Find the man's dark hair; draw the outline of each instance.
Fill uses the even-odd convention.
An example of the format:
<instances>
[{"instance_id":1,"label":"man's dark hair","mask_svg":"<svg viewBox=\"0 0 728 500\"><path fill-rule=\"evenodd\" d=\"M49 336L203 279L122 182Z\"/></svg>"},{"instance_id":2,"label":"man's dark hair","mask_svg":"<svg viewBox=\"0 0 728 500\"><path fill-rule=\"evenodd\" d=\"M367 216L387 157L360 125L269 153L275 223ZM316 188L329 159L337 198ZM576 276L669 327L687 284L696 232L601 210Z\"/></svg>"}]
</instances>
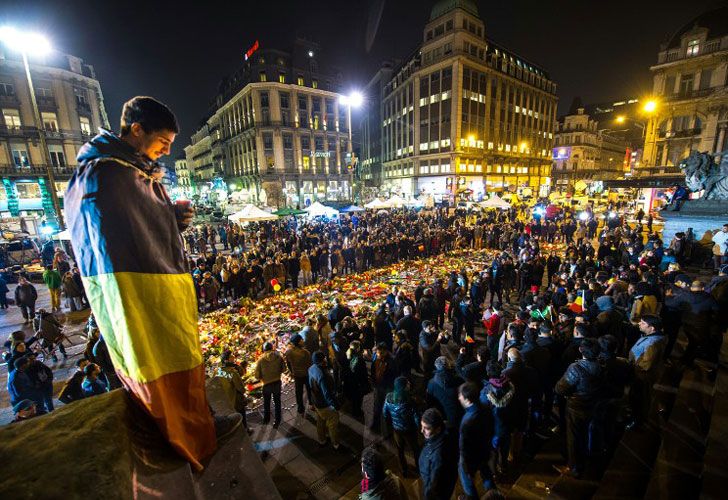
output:
<instances>
[{"instance_id":1,"label":"man's dark hair","mask_svg":"<svg viewBox=\"0 0 728 500\"><path fill-rule=\"evenodd\" d=\"M534 329L528 328L524 333L524 341L527 343L535 343L537 340L539 331L538 329Z\"/></svg>"},{"instance_id":2,"label":"man's dark hair","mask_svg":"<svg viewBox=\"0 0 728 500\"><path fill-rule=\"evenodd\" d=\"M14 366L16 370L25 368L29 362L29 361L28 357L24 356L19 358L14 361Z\"/></svg>"},{"instance_id":3,"label":"man's dark hair","mask_svg":"<svg viewBox=\"0 0 728 500\"><path fill-rule=\"evenodd\" d=\"M478 347L477 352L477 356L480 357L481 361L483 362L487 362L490 357L491 352L489 348L485 345L482 345Z\"/></svg>"},{"instance_id":4,"label":"man's dark hair","mask_svg":"<svg viewBox=\"0 0 728 500\"><path fill-rule=\"evenodd\" d=\"M598 342L600 349L603 354L608 354L612 355L616 354L618 343L616 337L610 334L599 337Z\"/></svg>"},{"instance_id":5,"label":"man's dark hair","mask_svg":"<svg viewBox=\"0 0 728 500\"><path fill-rule=\"evenodd\" d=\"M179 126L176 118L174 114L166 105L151 97L143 96L137 96L126 102L123 106L121 115L120 134L123 137L129 133L133 123L139 123L146 133L151 133L156 131L165 130L171 131L175 133L179 133Z\"/></svg>"},{"instance_id":6,"label":"man's dark hair","mask_svg":"<svg viewBox=\"0 0 728 500\"><path fill-rule=\"evenodd\" d=\"M647 325L652 327L656 330L661 330L662 328L662 323L661 319L657 316L653 315L645 315L641 317L641 320L645 322Z\"/></svg>"},{"instance_id":7,"label":"man's dark hair","mask_svg":"<svg viewBox=\"0 0 728 500\"><path fill-rule=\"evenodd\" d=\"M436 408L429 408L422 414L421 421L426 425L434 429L442 429L444 426L444 419L440 411Z\"/></svg>"},{"instance_id":8,"label":"man's dark hair","mask_svg":"<svg viewBox=\"0 0 728 500\"><path fill-rule=\"evenodd\" d=\"M88 361L86 358L81 358L76 361L76 365L79 369L81 366L81 364Z\"/></svg>"},{"instance_id":9,"label":"man's dark hair","mask_svg":"<svg viewBox=\"0 0 728 500\"><path fill-rule=\"evenodd\" d=\"M588 326L589 325L581 324L576 324L574 327L574 334L578 333L580 336L584 337L588 337L590 334L590 330Z\"/></svg>"},{"instance_id":10,"label":"man's dark hair","mask_svg":"<svg viewBox=\"0 0 728 500\"><path fill-rule=\"evenodd\" d=\"M380 454L372 447L366 447L362 453L361 462L363 471L365 472L369 480L374 483L380 482L385 476L385 470L383 461Z\"/></svg>"},{"instance_id":11,"label":"man's dark hair","mask_svg":"<svg viewBox=\"0 0 728 500\"><path fill-rule=\"evenodd\" d=\"M466 382L459 387L459 392L463 397L465 399L471 403L477 403L479 400L479 391L478 387L475 383L471 382Z\"/></svg>"},{"instance_id":12,"label":"man's dark hair","mask_svg":"<svg viewBox=\"0 0 728 500\"><path fill-rule=\"evenodd\" d=\"M488 378L500 378L502 371L502 367L498 361L494 360L489 360L486 366L486 374Z\"/></svg>"},{"instance_id":13,"label":"man's dark hair","mask_svg":"<svg viewBox=\"0 0 728 500\"><path fill-rule=\"evenodd\" d=\"M593 360L597 359L599 352L599 345L596 340L592 339L584 339L579 346L579 350L583 357L588 360Z\"/></svg>"}]
</instances>

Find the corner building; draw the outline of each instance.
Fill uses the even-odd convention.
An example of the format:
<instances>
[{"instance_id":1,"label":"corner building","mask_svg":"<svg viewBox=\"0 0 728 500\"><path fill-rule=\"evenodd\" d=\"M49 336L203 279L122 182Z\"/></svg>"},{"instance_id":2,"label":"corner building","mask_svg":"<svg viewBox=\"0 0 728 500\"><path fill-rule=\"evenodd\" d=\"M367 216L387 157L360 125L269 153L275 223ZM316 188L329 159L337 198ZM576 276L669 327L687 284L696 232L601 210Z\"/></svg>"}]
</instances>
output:
<instances>
[{"instance_id":1,"label":"corner building","mask_svg":"<svg viewBox=\"0 0 728 500\"><path fill-rule=\"evenodd\" d=\"M382 175L384 188L407 195L422 193L446 196L463 193L477 200L486 192L505 191L546 195L550 189L551 156L557 103L556 88L545 70L489 40L475 4L469 0L445 0L437 3L431 11L430 22L425 26L422 46L402 65L384 89L382 96Z\"/></svg>"},{"instance_id":2,"label":"corner building","mask_svg":"<svg viewBox=\"0 0 728 500\"><path fill-rule=\"evenodd\" d=\"M346 106L339 104L339 78L319 70L319 45L303 39L296 39L292 52L263 48L252 53L240 70L225 80L206 120L192 136L191 144L185 148L188 168L196 181L204 181L222 177L240 191L244 201L261 201L264 195L272 205L303 206L318 201L338 201L351 199L351 174L347 167L351 145L348 138L350 126Z\"/></svg>"}]
</instances>

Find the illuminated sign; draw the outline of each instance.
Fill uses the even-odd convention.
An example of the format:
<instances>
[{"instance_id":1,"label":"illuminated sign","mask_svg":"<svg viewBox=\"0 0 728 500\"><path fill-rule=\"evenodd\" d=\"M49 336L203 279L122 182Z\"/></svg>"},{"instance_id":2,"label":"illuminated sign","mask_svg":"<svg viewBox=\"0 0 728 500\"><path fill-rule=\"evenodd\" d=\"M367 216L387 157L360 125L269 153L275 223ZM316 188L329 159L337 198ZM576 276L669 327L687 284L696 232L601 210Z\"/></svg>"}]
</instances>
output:
<instances>
[{"instance_id":1,"label":"illuminated sign","mask_svg":"<svg viewBox=\"0 0 728 500\"><path fill-rule=\"evenodd\" d=\"M244 57L245 61L249 60L250 57L258 50L259 46L259 42L257 39L252 46L245 52Z\"/></svg>"},{"instance_id":2,"label":"illuminated sign","mask_svg":"<svg viewBox=\"0 0 728 500\"><path fill-rule=\"evenodd\" d=\"M311 156L316 157L327 158L331 156L331 152L329 151L311 151Z\"/></svg>"},{"instance_id":3,"label":"illuminated sign","mask_svg":"<svg viewBox=\"0 0 728 500\"><path fill-rule=\"evenodd\" d=\"M571 154L571 147L567 146L565 147L561 147L553 148L552 156L553 160L564 160L569 158Z\"/></svg>"}]
</instances>

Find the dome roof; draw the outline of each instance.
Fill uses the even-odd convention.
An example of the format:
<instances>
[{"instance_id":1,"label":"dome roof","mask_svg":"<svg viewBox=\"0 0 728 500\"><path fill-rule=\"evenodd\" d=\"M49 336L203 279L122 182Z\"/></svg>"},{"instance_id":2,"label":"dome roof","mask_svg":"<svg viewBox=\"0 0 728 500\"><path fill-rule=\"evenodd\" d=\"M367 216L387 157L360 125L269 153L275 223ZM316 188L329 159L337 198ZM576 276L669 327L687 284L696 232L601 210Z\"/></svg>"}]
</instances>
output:
<instances>
[{"instance_id":1,"label":"dome roof","mask_svg":"<svg viewBox=\"0 0 728 500\"><path fill-rule=\"evenodd\" d=\"M681 44L681 38L687 33L697 27L708 28L708 34L707 38L710 39L721 37L728 34L728 6L724 6L704 13L698 16L683 26L672 35L667 44L667 49L678 48Z\"/></svg>"},{"instance_id":2,"label":"dome roof","mask_svg":"<svg viewBox=\"0 0 728 500\"><path fill-rule=\"evenodd\" d=\"M432 21L437 18L444 15L457 8L460 8L473 15L479 17L477 6L473 0L438 0L431 10L430 21Z\"/></svg>"}]
</instances>

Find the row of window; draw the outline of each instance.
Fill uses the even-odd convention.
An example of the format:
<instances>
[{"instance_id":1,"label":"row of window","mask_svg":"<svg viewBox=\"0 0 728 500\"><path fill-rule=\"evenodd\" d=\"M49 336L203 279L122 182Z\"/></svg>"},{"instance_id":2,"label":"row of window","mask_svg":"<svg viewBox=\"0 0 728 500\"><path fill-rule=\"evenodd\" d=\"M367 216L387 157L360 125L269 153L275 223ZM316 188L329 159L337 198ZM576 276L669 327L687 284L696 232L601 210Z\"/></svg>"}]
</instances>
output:
<instances>
[{"instance_id":1,"label":"row of window","mask_svg":"<svg viewBox=\"0 0 728 500\"><path fill-rule=\"evenodd\" d=\"M712 87L712 77L714 72L714 68L703 68L700 72L694 73L688 73L677 75L670 75L666 77L665 82L664 90L663 94L668 96L676 94L680 96L690 96L696 90L706 90Z\"/></svg>"},{"instance_id":2,"label":"row of window","mask_svg":"<svg viewBox=\"0 0 728 500\"><path fill-rule=\"evenodd\" d=\"M16 168L28 168L32 166L26 145L20 144L11 144L10 147L11 156L13 160L13 163ZM64 152L62 147L57 145L49 144L48 147L51 159L52 165L57 168L64 168L67 166Z\"/></svg>"},{"instance_id":3,"label":"row of window","mask_svg":"<svg viewBox=\"0 0 728 500\"><path fill-rule=\"evenodd\" d=\"M2 111L4 125L9 129L19 129L22 127L22 123L19 110L11 108L3 108ZM59 129L57 116L55 112L42 112L41 117L44 129L49 132L58 132ZM91 135L91 127L90 118L83 116L79 116L79 125L81 132L85 135Z\"/></svg>"}]
</instances>

